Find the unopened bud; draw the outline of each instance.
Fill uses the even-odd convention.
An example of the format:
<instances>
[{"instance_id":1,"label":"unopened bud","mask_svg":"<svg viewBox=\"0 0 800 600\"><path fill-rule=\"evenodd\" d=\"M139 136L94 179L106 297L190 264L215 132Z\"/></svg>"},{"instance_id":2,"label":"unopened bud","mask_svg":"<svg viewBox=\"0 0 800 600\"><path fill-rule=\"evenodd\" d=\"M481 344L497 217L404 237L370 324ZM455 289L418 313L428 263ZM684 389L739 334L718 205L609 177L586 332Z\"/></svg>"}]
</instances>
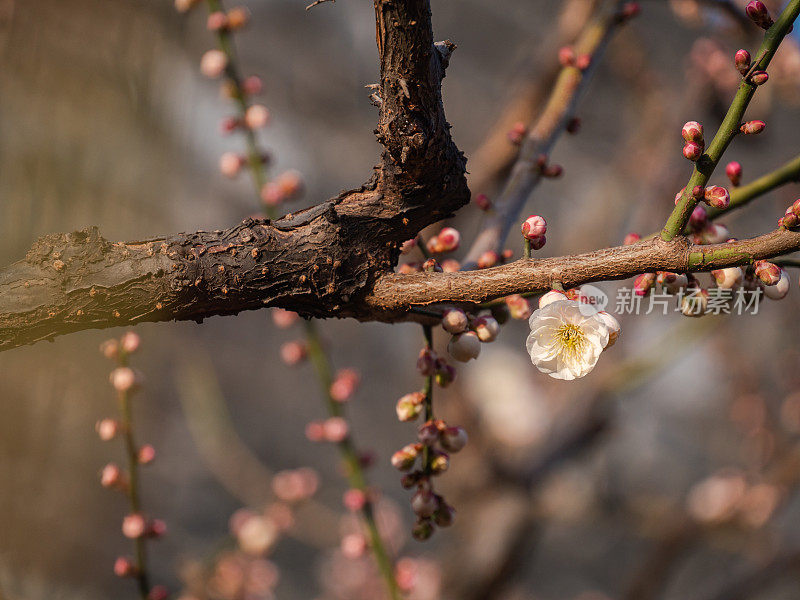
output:
<instances>
[{"instance_id":1,"label":"unopened bud","mask_svg":"<svg viewBox=\"0 0 800 600\"><path fill-rule=\"evenodd\" d=\"M100 351L106 358L111 359L116 359L119 353L119 342L115 339L110 339L103 342L100 347Z\"/></svg>"},{"instance_id":2,"label":"unopened bud","mask_svg":"<svg viewBox=\"0 0 800 600\"><path fill-rule=\"evenodd\" d=\"M520 320L527 319L531 316L531 312L530 305L527 299L518 294L516 294L505 297L505 302L512 318Z\"/></svg>"},{"instance_id":3,"label":"unopened bud","mask_svg":"<svg viewBox=\"0 0 800 600\"><path fill-rule=\"evenodd\" d=\"M688 286L688 278L685 274L662 271L658 273L657 281L664 291L670 294L676 294Z\"/></svg>"},{"instance_id":4,"label":"unopened bud","mask_svg":"<svg viewBox=\"0 0 800 600\"><path fill-rule=\"evenodd\" d=\"M740 126L740 130L742 134L749 135L753 135L761 133L765 129L766 123L761 120L752 120L744 123Z\"/></svg>"},{"instance_id":5,"label":"unopened bud","mask_svg":"<svg viewBox=\"0 0 800 600\"><path fill-rule=\"evenodd\" d=\"M226 55L220 50L214 49L208 51L202 56L200 66L201 73L207 78L214 79L220 77L224 72L228 64L228 60Z\"/></svg>"},{"instance_id":6,"label":"unopened bud","mask_svg":"<svg viewBox=\"0 0 800 600\"><path fill-rule=\"evenodd\" d=\"M228 24L228 19L224 12L220 11L216 11L209 14L207 20L207 30L214 32L219 31L227 28Z\"/></svg>"},{"instance_id":7,"label":"unopened bud","mask_svg":"<svg viewBox=\"0 0 800 600\"><path fill-rule=\"evenodd\" d=\"M469 331L453 336L448 343L448 353L456 360L462 362L466 362L472 359L477 358L480 353L480 341L478 337L474 332Z\"/></svg>"},{"instance_id":8,"label":"unopened bud","mask_svg":"<svg viewBox=\"0 0 800 600\"><path fill-rule=\"evenodd\" d=\"M746 75L750 68L751 64L751 55L747 50L741 49L736 52L735 57L735 65L737 69L743 76Z\"/></svg>"},{"instance_id":9,"label":"unopened bud","mask_svg":"<svg viewBox=\"0 0 800 600\"><path fill-rule=\"evenodd\" d=\"M799 216L800 216L800 199L799 199L794 201L794 202L789 209L794 215Z\"/></svg>"},{"instance_id":10,"label":"unopened bud","mask_svg":"<svg viewBox=\"0 0 800 600\"><path fill-rule=\"evenodd\" d=\"M109 378L112 385L117 392L124 393L132 391L139 388L140 382L140 378L134 370L128 367L118 367L111 372Z\"/></svg>"},{"instance_id":11,"label":"unopened bud","mask_svg":"<svg viewBox=\"0 0 800 600\"><path fill-rule=\"evenodd\" d=\"M438 507L434 513L433 519L437 526L444 527L451 526L454 520L455 510L451 506L440 500Z\"/></svg>"},{"instance_id":12,"label":"unopened bud","mask_svg":"<svg viewBox=\"0 0 800 600\"><path fill-rule=\"evenodd\" d=\"M426 489L420 489L411 497L411 506L414 513L421 517L431 517L437 508L439 503L434 493Z\"/></svg>"},{"instance_id":13,"label":"unopened bud","mask_svg":"<svg viewBox=\"0 0 800 600\"><path fill-rule=\"evenodd\" d=\"M353 488L346 491L343 496L343 504L350 512L357 512L363 509L367 502L367 496L363 490Z\"/></svg>"},{"instance_id":14,"label":"unopened bud","mask_svg":"<svg viewBox=\"0 0 800 600\"><path fill-rule=\"evenodd\" d=\"M766 286L773 286L779 282L781 275L781 269L773 263L761 260L755 263L754 275Z\"/></svg>"},{"instance_id":15,"label":"unopened bud","mask_svg":"<svg viewBox=\"0 0 800 600\"><path fill-rule=\"evenodd\" d=\"M418 438L421 443L426 446L432 446L438 442L441 433L439 428L434 421L429 421L420 426L418 433Z\"/></svg>"},{"instance_id":16,"label":"unopened bud","mask_svg":"<svg viewBox=\"0 0 800 600\"><path fill-rule=\"evenodd\" d=\"M474 198L474 202L479 209L483 211L489 211L492 207L492 202L486 194L481 193Z\"/></svg>"},{"instance_id":17,"label":"unopened bud","mask_svg":"<svg viewBox=\"0 0 800 600\"><path fill-rule=\"evenodd\" d=\"M541 172L543 177L552 179L557 178L562 176L564 170L562 166L557 164L550 164L543 168Z\"/></svg>"},{"instance_id":18,"label":"unopened bud","mask_svg":"<svg viewBox=\"0 0 800 600\"><path fill-rule=\"evenodd\" d=\"M686 142L695 142L699 144L703 144L704 137L702 125L696 121L689 121L682 126L681 135Z\"/></svg>"},{"instance_id":19,"label":"unopened bud","mask_svg":"<svg viewBox=\"0 0 800 600\"><path fill-rule=\"evenodd\" d=\"M227 16L229 30L235 31L243 28L250 20L250 11L244 7L234 7L228 11Z\"/></svg>"},{"instance_id":20,"label":"unopened bud","mask_svg":"<svg viewBox=\"0 0 800 600\"><path fill-rule=\"evenodd\" d=\"M147 595L147 600L167 600L169 597L169 591L165 586L161 585L154 585L150 590Z\"/></svg>"},{"instance_id":21,"label":"unopened bud","mask_svg":"<svg viewBox=\"0 0 800 600\"><path fill-rule=\"evenodd\" d=\"M139 463L144 465L151 464L155 460L156 452L153 446L149 444L145 444L138 449L137 455L137 459Z\"/></svg>"},{"instance_id":22,"label":"unopened bud","mask_svg":"<svg viewBox=\"0 0 800 600\"><path fill-rule=\"evenodd\" d=\"M434 258L428 258L422 265L422 270L426 272L441 272L443 271L437 260Z\"/></svg>"},{"instance_id":23,"label":"unopened bud","mask_svg":"<svg viewBox=\"0 0 800 600\"><path fill-rule=\"evenodd\" d=\"M247 127L252 130L263 128L267 125L270 117L269 110L264 106L259 104L255 104L248 107L245 113L244 121Z\"/></svg>"},{"instance_id":24,"label":"unopened bud","mask_svg":"<svg viewBox=\"0 0 800 600\"><path fill-rule=\"evenodd\" d=\"M251 96L257 95L261 93L263 89L263 85L262 81L259 76L252 75L245 78L242 83L242 89L245 94Z\"/></svg>"},{"instance_id":25,"label":"unopened bud","mask_svg":"<svg viewBox=\"0 0 800 600\"><path fill-rule=\"evenodd\" d=\"M349 433L349 426L346 420L341 417L330 417L323 422L324 434L324 438L326 441L336 443L341 442L346 439Z\"/></svg>"},{"instance_id":26,"label":"unopened bud","mask_svg":"<svg viewBox=\"0 0 800 600\"><path fill-rule=\"evenodd\" d=\"M695 230L699 230L703 228L707 222L707 211L705 207L701 205L696 206L691 215L688 224L691 229Z\"/></svg>"},{"instance_id":27,"label":"unopened bud","mask_svg":"<svg viewBox=\"0 0 800 600\"><path fill-rule=\"evenodd\" d=\"M101 485L105 488L123 490L127 488L127 478L119 467L113 463L108 463L103 469L101 473Z\"/></svg>"},{"instance_id":28,"label":"unopened bud","mask_svg":"<svg viewBox=\"0 0 800 600\"><path fill-rule=\"evenodd\" d=\"M459 452L468 443L468 434L462 427L458 426L446 427L441 433L440 440L443 448L451 452Z\"/></svg>"},{"instance_id":29,"label":"unopened bud","mask_svg":"<svg viewBox=\"0 0 800 600\"><path fill-rule=\"evenodd\" d=\"M127 354L133 354L139 349L141 341L140 336L134 332L128 331L121 337L120 342L120 346L123 351Z\"/></svg>"},{"instance_id":30,"label":"unopened bud","mask_svg":"<svg viewBox=\"0 0 800 600\"><path fill-rule=\"evenodd\" d=\"M527 127L524 123L520 122L516 122L508 132L507 136L510 142L515 145L521 145L527 133Z\"/></svg>"},{"instance_id":31,"label":"unopened bud","mask_svg":"<svg viewBox=\"0 0 800 600\"><path fill-rule=\"evenodd\" d=\"M99 438L103 441L109 441L115 438L120 431L121 427L119 422L113 419L108 418L99 420L94 426Z\"/></svg>"},{"instance_id":32,"label":"unopened bud","mask_svg":"<svg viewBox=\"0 0 800 600\"><path fill-rule=\"evenodd\" d=\"M694 162L698 160L703 154L704 146L696 142L687 142L684 146L682 152L684 157L688 160Z\"/></svg>"},{"instance_id":33,"label":"unopened bud","mask_svg":"<svg viewBox=\"0 0 800 600\"><path fill-rule=\"evenodd\" d=\"M420 541L426 541L431 537L435 529L429 519L419 519L414 525L412 529L412 535L415 540Z\"/></svg>"},{"instance_id":34,"label":"unopened bud","mask_svg":"<svg viewBox=\"0 0 800 600\"><path fill-rule=\"evenodd\" d=\"M432 474L437 475L442 473L448 470L449 466L449 458L447 454L439 451L435 451L433 456L430 461L430 467Z\"/></svg>"},{"instance_id":35,"label":"unopened bud","mask_svg":"<svg viewBox=\"0 0 800 600\"><path fill-rule=\"evenodd\" d=\"M163 520L159 519L151 519L147 524L146 530L144 535L147 537L157 539L162 537L166 534L167 530L167 525Z\"/></svg>"},{"instance_id":36,"label":"unopened bud","mask_svg":"<svg viewBox=\"0 0 800 600\"><path fill-rule=\"evenodd\" d=\"M636 277L634 281L633 287L635 295L639 296L643 296L647 295L655 283L656 276L655 273L644 273Z\"/></svg>"},{"instance_id":37,"label":"unopened bud","mask_svg":"<svg viewBox=\"0 0 800 600\"><path fill-rule=\"evenodd\" d=\"M730 239L731 235L730 231L725 225L718 223L710 223L699 233L700 240L705 244L713 244L722 243Z\"/></svg>"},{"instance_id":38,"label":"unopened bud","mask_svg":"<svg viewBox=\"0 0 800 600\"><path fill-rule=\"evenodd\" d=\"M731 182L733 186L738 186L741 181L743 170L741 164L735 161L730 161L726 166L725 172L727 176Z\"/></svg>"},{"instance_id":39,"label":"unopened bud","mask_svg":"<svg viewBox=\"0 0 800 600\"><path fill-rule=\"evenodd\" d=\"M521 229L523 237L529 241L544 235L547 230L547 225L545 220L543 217L536 215L530 215L522 224Z\"/></svg>"},{"instance_id":40,"label":"unopened bud","mask_svg":"<svg viewBox=\"0 0 800 600\"><path fill-rule=\"evenodd\" d=\"M455 368L450 365L443 359L437 359L436 364L436 368L435 381L440 387L445 388L453 382L456 376Z\"/></svg>"},{"instance_id":41,"label":"unopened bud","mask_svg":"<svg viewBox=\"0 0 800 600\"><path fill-rule=\"evenodd\" d=\"M468 320L467 316L463 310L456 308L446 310L442 319L442 326L444 330L453 335L464 332L468 326Z\"/></svg>"},{"instance_id":42,"label":"unopened bud","mask_svg":"<svg viewBox=\"0 0 800 600\"><path fill-rule=\"evenodd\" d=\"M711 274L714 278L718 287L721 289L730 290L740 285L743 279L743 274L741 268L737 267L730 267L717 270L712 270Z\"/></svg>"},{"instance_id":43,"label":"unopened bud","mask_svg":"<svg viewBox=\"0 0 800 600\"><path fill-rule=\"evenodd\" d=\"M413 467L418 456L422 449L422 444L410 444L392 454L391 463L393 467L401 471L408 471Z\"/></svg>"},{"instance_id":44,"label":"unopened bud","mask_svg":"<svg viewBox=\"0 0 800 600\"><path fill-rule=\"evenodd\" d=\"M331 385L329 391L331 399L337 402L345 402L351 398L360 383L360 376L358 372L353 369L342 369L337 372Z\"/></svg>"},{"instance_id":45,"label":"unopened bud","mask_svg":"<svg viewBox=\"0 0 800 600\"><path fill-rule=\"evenodd\" d=\"M276 327L282 329L286 329L290 327L298 321L300 317L296 312L291 311L275 307L271 311L272 320Z\"/></svg>"},{"instance_id":46,"label":"unopened bud","mask_svg":"<svg viewBox=\"0 0 800 600\"><path fill-rule=\"evenodd\" d=\"M575 54L574 49L570 46L565 46L559 49L558 56L559 64L564 67L571 66L575 65Z\"/></svg>"},{"instance_id":47,"label":"unopened bud","mask_svg":"<svg viewBox=\"0 0 800 600\"><path fill-rule=\"evenodd\" d=\"M137 573L137 569L133 561L126 557L118 557L115 561L113 569L115 575L119 577L134 577Z\"/></svg>"},{"instance_id":48,"label":"unopened bud","mask_svg":"<svg viewBox=\"0 0 800 600\"><path fill-rule=\"evenodd\" d=\"M759 27L766 30L770 28L774 23L774 22L767 8L764 3L758 0L755 0L748 3L745 9L746 13L751 20Z\"/></svg>"},{"instance_id":49,"label":"unopened bud","mask_svg":"<svg viewBox=\"0 0 800 600\"><path fill-rule=\"evenodd\" d=\"M244 157L234 152L227 152L222 154L219 161L219 168L221 173L228 178L234 178L239 174L244 163Z\"/></svg>"},{"instance_id":50,"label":"unopened bud","mask_svg":"<svg viewBox=\"0 0 800 600\"><path fill-rule=\"evenodd\" d=\"M497 337L500 331L500 327L497 321L493 317L484 315L477 318L474 324L474 329L480 341L486 343L493 342Z\"/></svg>"},{"instance_id":51,"label":"unopened bud","mask_svg":"<svg viewBox=\"0 0 800 600\"><path fill-rule=\"evenodd\" d=\"M416 419L422 411L422 407L425 397L424 393L418 392L414 392L405 395L399 399L396 405L396 411L398 419L403 422L411 421Z\"/></svg>"},{"instance_id":52,"label":"unopened bud","mask_svg":"<svg viewBox=\"0 0 800 600\"><path fill-rule=\"evenodd\" d=\"M443 272L458 272L461 268L461 264L456 260L450 258L443 260L440 264Z\"/></svg>"},{"instance_id":53,"label":"unopened bud","mask_svg":"<svg viewBox=\"0 0 800 600\"><path fill-rule=\"evenodd\" d=\"M146 522L143 516L139 513L132 513L124 517L122 525L122 532L124 536L133 539L139 538L143 536L146 530Z\"/></svg>"},{"instance_id":54,"label":"unopened bud","mask_svg":"<svg viewBox=\"0 0 800 600\"><path fill-rule=\"evenodd\" d=\"M623 241L623 245L631 245L637 243L641 239L641 235L637 233L628 233L625 237Z\"/></svg>"},{"instance_id":55,"label":"unopened bud","mask_svg":"<svg viewBox=\"0 0 800 600\"><path fill-rule=\"evenodd\" d=\"M307 357L308 351L306 344L304 342L295 340L284 343L280 349L280 356L285 365L292 366L297 365Z\"/></svg>"},{"instance_id":56,"label":"unopened bud","mask_svg":"<svg viewBox=\"0 0 800 600\"><path fill-rule=\"evenodd\" d=\"M481 255L478 259L476 263L479 269L489 268L497 265L500 261L500 256L496 251L492 250L488 250Z\"/></svg>"},{"instance_id":57,"label":"unopened bud","mask_svg":"<svg viewBox=\"0 0 800 600\"><path fill-rule=\"evenodd\" d=\"M580 129L581 123L581 119L578 117L572 117L567 123L565 128L567 133L572 134L576 134Z\"/></svg>"},{"instance_id":58,"label":"unopened bud","mask_svg":"<svg viewBox=\"0 0 800 600\"><path fill-rule=\"evenodd\" d=\"M765 71L756 71L751 75L750 80L754 86L758 86L762 85L768 81L769 77L768 73Z\"/></svg>"},{"instance_id":59,"label":"unopened bud","mask_svg":"<svg viewBox=\"0 0 800 600\"><path fill-rule=\"evenodd\" d=\"M459 231L451 227L444 227L437 236L438 242L438 252L452 252L459 248L460 240L460 235Z\"/></svg>"},{"instance_id":60,"label":"unopened bud","mask_svg":"<svg viewBox=\"0 0 800 600\"><path fill-rule=\"evenodd\" d=\"M436 361L437 359L436 354L430 347L425 347L420 350L417 362L417 368L422 376L427 377L436 373ZM465 324L466 329L466 315L464 316Z\"/></svg>"},{"instance_id":61,"label":"unopened bud","mask_svg":"<svg viewBox=\"0 0 800 600\"><path fill-rule=\"evenodd\" d=\"M699 317L705 314L707 308L709 295L706 289L696 289L684 296L681 301L680 311L686 316L695 317Z\"/></svg>"},{"instance_id":62,"label":"unopened bud","mask_svg":"<svg viewBox=\"0 0 800 600\"><path fill-rule=\"evenodd\" d=\"M790 281L787 271L781 268L780 273L780 279L773 285L763 287L764 295L773 300L779 300L783 298L787 295L790 288Z\"/></svg>"},{"instance_id":63,"label":"unopened bud","mask_svg":"<svg viewBox=\"0 0 800 600\"><path fill-rule=\"evenodd\" d=\"M708 205L718 209L724 209L728 207L730 203L730 195L726 188L719 186L710 186L705 189L704 200Z\"/></svg>"},{"instance_id":64,"label":"unopened bud","mask_svg":"<svg viewBox=\"0 0 800 600\"><path fill-rule=\"evenodd\" d=\"M582 71L587 70L591 66L592 60L592 55L588 54L583 54L576 57L575 62L575 67Z\"/></svg>"}]
</instances>

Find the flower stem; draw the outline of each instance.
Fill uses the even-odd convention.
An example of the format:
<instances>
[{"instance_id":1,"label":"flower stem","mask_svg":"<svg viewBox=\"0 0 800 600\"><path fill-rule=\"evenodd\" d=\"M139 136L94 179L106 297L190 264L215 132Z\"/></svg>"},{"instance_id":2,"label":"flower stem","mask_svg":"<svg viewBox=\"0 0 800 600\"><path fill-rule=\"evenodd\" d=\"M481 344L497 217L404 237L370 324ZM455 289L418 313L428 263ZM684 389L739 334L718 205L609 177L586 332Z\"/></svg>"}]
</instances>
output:
<instances>
[{"instance_id":1,"label":"flower stem","mask_svg":"<svg viewBox=\"0 0 800 600\"><path fill-rule=\"evenodd\" d=\"M369 488L359 455L352 437L350 434L337 444L346 468L348 480L351 487L365 493L366 500L360 511L370 539L370 546L381 574L386 584L391 600L399 600L400 592L394 575L392 563L379 532L375 516L374 506L369 497ZM305 327L309 358L314 368L321 388L326 399L326 405L329 415L333 417L340 417L344 415L344 405L333 399L330 393L333 378L330 360L323 347L316 324L313 320L306 320Z\"/></svg>"},{"instance_id":2,"label":"flower stem","mask_svg":"<svg viewBox=\"0 0 800 600\"><path fill-rule=\"evenodd\" d=\"M748 77L743 77L735 96L723 121L706 151L698 160L682 195L661 232L661 238L665 241L670 241L682 233L697 203L692 194L694 187L704 188L730 143L737 134L745 112L757 88ZM754 69L765 70L787 32L800 12L800 0L791 0L775 23L766 33L753 66Z\"/></svg>"},{"instance_id":3,"label":"flower stem","mask_svg":"<svg viewBox=\"0 0 800 600\"><path fill-rule=\"evenodd\" d=\"M433 403L433 381L434 377L432 373L426 377L423 390L424 396L424 418L426 423L434 418ZM425 445L423 448L422 462L424 475L430 475L432 454L429 446ZM429 325L422 325L425 340L425 344L428 349L433 350L433 340L432 327Z\"/></svg>"}]
</instances>

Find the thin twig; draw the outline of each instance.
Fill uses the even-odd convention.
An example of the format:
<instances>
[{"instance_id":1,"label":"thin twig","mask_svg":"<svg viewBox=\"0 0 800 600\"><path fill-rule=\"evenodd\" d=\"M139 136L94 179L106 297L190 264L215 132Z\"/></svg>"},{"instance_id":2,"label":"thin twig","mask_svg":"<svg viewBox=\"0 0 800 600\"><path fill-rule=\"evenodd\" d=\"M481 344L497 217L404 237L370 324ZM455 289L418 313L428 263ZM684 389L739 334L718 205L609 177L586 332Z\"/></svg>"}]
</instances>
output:
<instances>
[{"instance_id":1,"label":"thin twig","mask_svg":"<svg viewBox=\"0 0 800 600\"><path fill-rule=\"evenodd\" d=\"M304 8L307 11L316 6L323 3L328 2L335 3L336 0L316 0Z\"/></svg>"}]
</instances>

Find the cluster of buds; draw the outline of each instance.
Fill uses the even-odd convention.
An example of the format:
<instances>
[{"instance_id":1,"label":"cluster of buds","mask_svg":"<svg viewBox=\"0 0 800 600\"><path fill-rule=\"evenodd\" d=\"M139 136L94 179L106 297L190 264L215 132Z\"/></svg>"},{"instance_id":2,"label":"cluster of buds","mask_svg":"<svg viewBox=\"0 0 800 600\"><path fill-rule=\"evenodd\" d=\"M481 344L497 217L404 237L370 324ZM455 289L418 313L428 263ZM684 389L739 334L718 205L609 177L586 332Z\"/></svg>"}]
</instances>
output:
<instances>
[{"instance_id":1,"label":"cluster of buds","mask_svg":"<svg viewBox=\"0 0 800 600\"><path fill-rule=\"evenodd\" d=\"M559 178L563 173L563 166L556 164L550 164L548 156L545 154L538 154L533 161L534 168L543 178Z\"/></svg>"},{"instance_id":2,"label":"cluster of buds","mask_svg":"<svg viewBox=\"0 0 800 600\"><path fill-rule=\"evenodd\" d=\"M730 194L726 188L714 185L706 187L695 185L691 191L691 196L695 201L704 203L714 208L722 210L727 208L730 204ZM706 212L704 210L690 216L694 221L693 226L696 227L698 223L705 223L706 217ZM677 205L683 197L687 188L683 188L675 195L675 204Z\"/></svg>"},{"instance_id":3,"label":"cluster of buds","mask_svg":"<svg viewBox=\"0 0 800 600\"><path fill-rule=\"evenodd\" d=\"M236 31L241 29L249 23L250 17L249 11L243 7L235 7L226 12L224 11L217 11L210 13L207 19L207 29L212 32L227 31Z\"/></svg>"},{"instance_id":4,"label":"cluster of buds","mask_svg":"<svg viewBox=\"0 0 800 600\"><path fill-rule=\"evenodd\" d=\"M391 461L393 466L406 474L402 477L402 484L405 489L417 488L411 499L411 506L418 519L412 530L412 536L420 541L428 539L433 533L436 526L445 527L453 522L454 511L433 488L432 478L448 470L450 454L460 451L467 443L467 433L463 428L456 426L451 427L439 418L427 422L420 426L417 437L418 441L404 447L393 454ZM414 469L419 458L419 468Z\"/></svg>"},{"instance_id":5,"label":"cluster of buds","mask_svg":"<svg viewBox=\"0 0 800 600\"><path fill-rule=\"evenodd\" d=\"M133 476L140 466L152 463L155 458L155 449L149 444L136 447L129 405L132 394L141 386L141 376L129 366L129 357L140 349L141 339L135 332L127 332L118 339L110 339L103 343L100 349L103 355L117 364L110 374L110 383L117 393L121 407L121 419L105 417L95 423L95 430L101 441L110 441L122 436L128 453L129 463L127 472L115 463L109 463L101 471L100 482L103 487L124 494L130 500L131 512L123 517L121 528L124 536L141 544L147 539L158 539L166 533L166 524L162 520L148 518L141 512L138 501L138 490L132 488ZM118 557L114 565L114 573L120 577L146 578L144 565L125 557ZM163 586L153 586L148 590L147 600L163 600L169 595Z\"/></svg>"},{"instance_id":6,"label":"cluster of buds","mask_svg":"<svg viewBox=\"0 0 800 600\"><path fill-rule=\"evenodd\" d=\"M592 61L592 56L589 54L576 54L575 49L571 46L565 46L559 49L558 56L559 64L563 67L574 67L582 71L588 69Z\"/></svg>"},{"instance_id":7,"label":"cluster of buds","mask_svg":"<svg viewBox=\"0 0 800 600\"><path fill-rule=\"evenodd\" d=\"M794 229L800 226L800 198L786 209L783 217L778 220L778 225L787 229Z\"/></svg>"},{"instance_id":8,"label":"cluster of buds","mask_svg":"<svg viewBox=\"0 0 800 600\"><path fill-rule=\"evenodd\" d=\"M531 215L522 223L521 232L526 244L526 255L529 254L529 249L537 250L543 247L546 242L547 223L543 217L536 215Z\"/></svg>"},{"instance_id":9,"label":"cluster of buds","mask_svg":"<svg viewBox=\"0 0 800 600\"><path fill-rule=\"evenodd\" d=\"M298 198L301 194L304 188L301 174L293 169L280 174L272 181L266 183L262 188L260 192L261 199L265 206L269 207L273 207L294 199Z\"/></svg>"},{"instance_id":10,"label":"cluster of buds","mask_svg":"<svg viewBox=\"0 0 800 600\"><path fill-rule=\"evenodd\" d=\"M681 133L685 143L683 149L683 154L686 159L695 162L701 157L704 151L705 147L703 128L701 124L695 121L690 121L684 124Z\"/></svg>"},{"instance_id":11,"label":"cluster of buds","mask_svg":"<svg viewBox=\"0 0 800 600\"><path fill-rule=\"evenodd\" d=\"M479 356L482 343L489 343L494 341L499 333L500 325L497 319L490 314L481 314L475 317L468 316L464 311L458 308L446 309L443 315L442 322L443 329L452 336L448 344L448 352L452 358L460 362L466 362Z\"/></svg>"},{"instance_id":12,"label":"cluster of buds","mask_svg":"<svg viewBox=\"0 0 800 600\"><path fill-rule=\"evenodd\" d=\"M460 235L459 231L452 227L445 227L440 230L438 234L430 238L426 245L427 250L432 254L439 254L451 252L457 250L460 244Z\"/></svg>"}]
</instances>

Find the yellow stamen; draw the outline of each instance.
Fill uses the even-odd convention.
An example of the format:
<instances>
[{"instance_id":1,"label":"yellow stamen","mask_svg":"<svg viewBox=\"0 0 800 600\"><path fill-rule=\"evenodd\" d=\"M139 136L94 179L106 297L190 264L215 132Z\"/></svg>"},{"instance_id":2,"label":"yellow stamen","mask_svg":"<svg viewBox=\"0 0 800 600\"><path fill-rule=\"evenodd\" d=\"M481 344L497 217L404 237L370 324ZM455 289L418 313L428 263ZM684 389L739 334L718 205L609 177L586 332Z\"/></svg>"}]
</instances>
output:
<instances>
[{"instance_id":1,"label":"yellow stamen","mask_svg":"<svg viewBox=\"0 0 800 600\"><path fill-rule=\"evenodd\" d=\"M560 325L556 332L563 353L574 356L581 352L585 344L586 340L584 333L580 327L570 323Z\"/></svg>"}]
</instances>

